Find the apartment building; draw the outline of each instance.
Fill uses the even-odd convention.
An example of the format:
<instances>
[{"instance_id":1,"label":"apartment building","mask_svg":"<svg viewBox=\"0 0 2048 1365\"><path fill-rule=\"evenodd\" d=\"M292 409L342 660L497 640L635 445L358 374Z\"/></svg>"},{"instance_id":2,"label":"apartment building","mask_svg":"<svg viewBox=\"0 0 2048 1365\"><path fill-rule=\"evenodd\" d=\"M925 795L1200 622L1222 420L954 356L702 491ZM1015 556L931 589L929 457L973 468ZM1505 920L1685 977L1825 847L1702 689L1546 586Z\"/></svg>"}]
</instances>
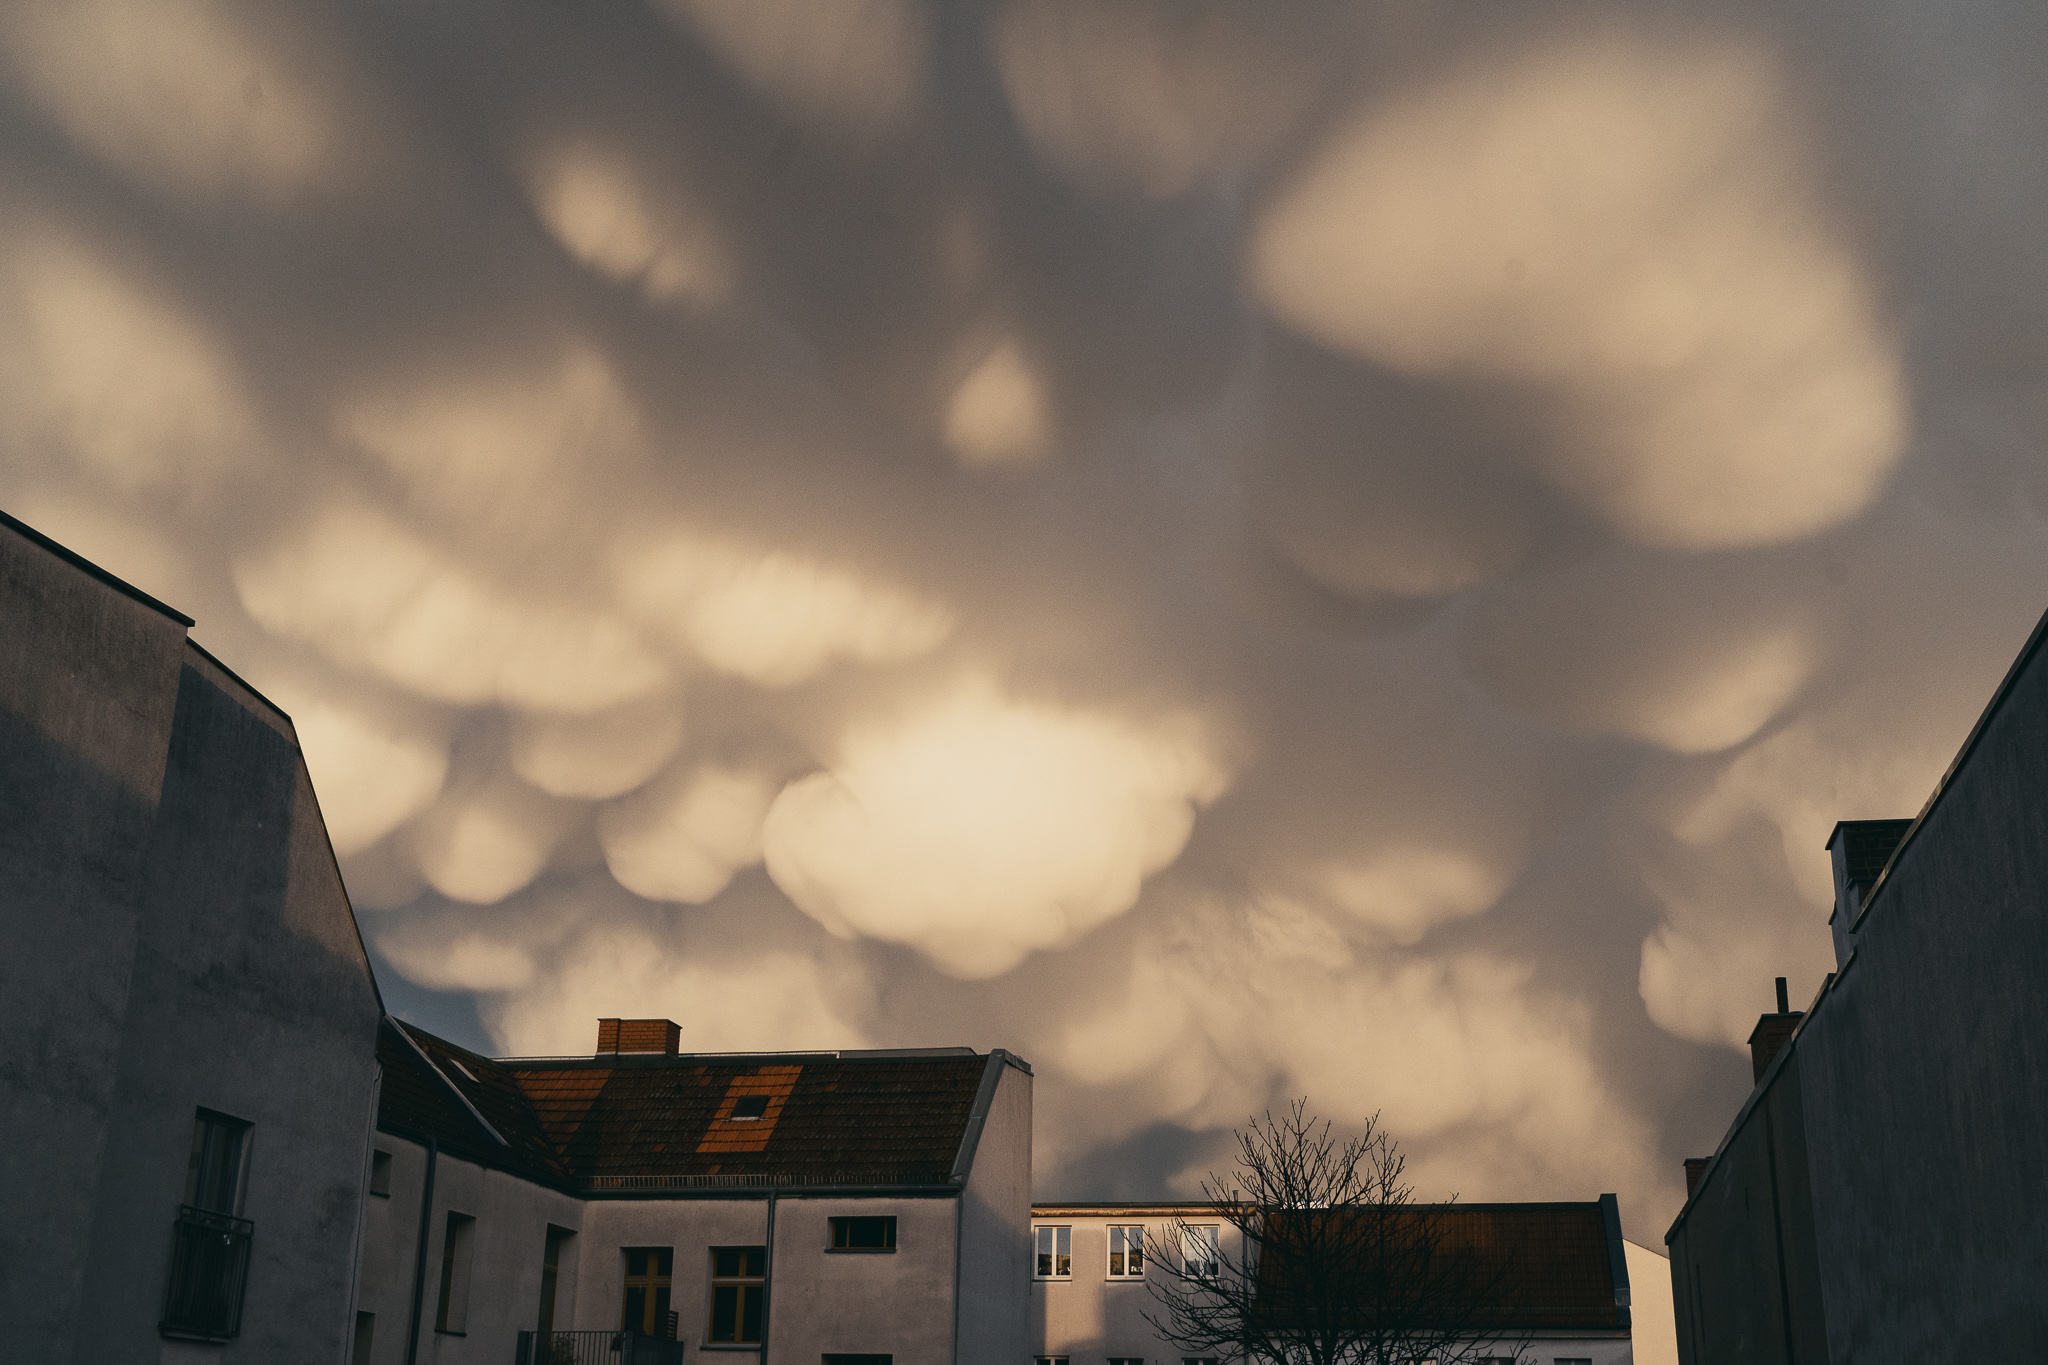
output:
<instances>
[{"instance_id":1,"label":"apartment building","mask_svg":"<svg viewBox=\"0 0 2048 1365\"><path fill-rule=\"evenodd\" d=\"M0 1358L34 1362L344 1360L375 1093L375 1041L383 1011L289 718L187 637L191 620L1 513L0 520L0 942L0 1141L8 1155L0 1212Z\"/></svg>"},{"instance_id":2,"label":"apartment building","mask_svg":"<svg viewBox=\"0 0 2048 1365\"><path fill-rule=\"evenodd\" d=\"M1022 1359L1029 1277L1031 1069L1014 1055L961 1048L747 1055L682 1053L677 1026L666 1020L600 1020L595 1052L586 1057L489 1059L392 1020L384 1028L382 1089L358 1317L358 1365L502 1365L560 1359L729 1360L733 1353L792 1361L903 1365Z\"/></svg>"}]
</instances>

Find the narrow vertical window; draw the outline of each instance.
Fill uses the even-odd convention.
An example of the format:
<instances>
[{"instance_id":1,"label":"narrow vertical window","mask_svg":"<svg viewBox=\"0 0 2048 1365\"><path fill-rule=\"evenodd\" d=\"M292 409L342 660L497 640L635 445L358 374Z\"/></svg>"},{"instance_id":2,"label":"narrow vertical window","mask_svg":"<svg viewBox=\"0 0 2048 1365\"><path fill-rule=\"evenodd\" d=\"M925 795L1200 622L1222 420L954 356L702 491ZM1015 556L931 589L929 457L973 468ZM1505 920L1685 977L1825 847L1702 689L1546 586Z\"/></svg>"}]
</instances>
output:
<instances>
[{"instance_id":1,"label":"narrow vertical window","mask_svg":"<svg viewBox=\"0 0 2048 1365\"><path fill-rule=\"evenodd\" d=\"M251 1124L204 1109L197 1111L181 1206L174 1225L170 1275L159 1330L168 1337L227 1342L239 1334L254 1226L241 1217Z\"/></svg>"},{"instance_id":2,"label":"narrow vertical window","mask_svg":"<svg viewBox=\"0 0 2048 1365\"><path fill-rule=\"evenodd\" d=\"M474 1217L450 1211L448 1215L444 1235L436 1325L436 1331L462 1335L466 1329L466 1314L469 1292L470 1267L475 1221Z\"/></svg>"},{"instance_id":3,"label":"narrow vertical window","mask_svg":"<svg viewBox=\"0 0 2048 1365\"><path fill-rule=\"evenodd\" d=\"M765 1309L765 1282L766 1250L761 1247L724 1247L712 1249L712 1289L709 1340L714 1343L759 1343Z\"/></svg>"},{"instance_id":4,"label":"narrow vertical window","mask_svg":"<svg viewBox=\"0 0 2048 1365\"><path fill-rule=\"evenodd\" d=\"M651 1337L662 1335L670 1310L673 1258L673 1248L623 1248L626 1272L621 1327Z\"/></svg>"},{"instance_id":5,"label":"narrow vertical window","mask_svg":"<svg viewBox=\"0 0 2048 1365\"><path fill-rule=\"evenodd\" d=\"M390 1152L378 1150L373 1152L369 1184L369 1191L372 1195L389 1197L393 1156Z\"/></svg>"},{"instance_id":6,"label":"narrow vertical window","mask_svg":"<svg viewBox=\"0 0 2048 1365\"><path fill-rule=\"evenodd\" d=\"M1036 1228L1037 1247L1036 1278L1071 1278L1071 1226L1048 1226Z\"/></svg>"},{"instance_id":7,"label":"narrow vertical window","mask_svg":"<svg viewBox=\"0 0 2048 1365\"><path fill-rule=\"evenodd\" d=\"M550 1225L546 1229L543 1253L540 1296L537 1318L537 1337L543 1345L551 1341L555 1315L559 1272L565 1244L575 1235L573 1231Z\"/></svg>"},{"instance_id":8,"label":"narrow vertical window","mask_svg":"<svg viewBox=\"0 0 2048 1365\"><path fill-rule=\"evenodd\" d=\"M374 1313L358 1311L356 1315L355 1329L350 1360L352 1365L371 1365L374 1334Z\"/></svg>"},{"instance_id":9,"label":"narrow vertical window","mask_svg":"<svg viewBox=\"0 0 2048 1365\"><path fill-rule=\"evenodd\" d=\"M1142 1278L1144 1273L1144 1258L1143 1245L1144 1229L1142 1225L1113 1225L1108 1228L1108 1275L1112 1278Z\"/></svg>"}]
</instances>

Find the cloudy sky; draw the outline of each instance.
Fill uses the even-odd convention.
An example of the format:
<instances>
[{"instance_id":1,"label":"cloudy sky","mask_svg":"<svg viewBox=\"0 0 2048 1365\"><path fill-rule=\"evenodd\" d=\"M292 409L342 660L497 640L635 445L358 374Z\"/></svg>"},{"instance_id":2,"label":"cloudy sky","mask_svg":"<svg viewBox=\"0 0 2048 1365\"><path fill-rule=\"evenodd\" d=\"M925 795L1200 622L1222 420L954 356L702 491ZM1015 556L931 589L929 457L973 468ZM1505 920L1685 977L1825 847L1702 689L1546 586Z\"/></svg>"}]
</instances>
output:
<instances>
[{"instance_id":1,"label":"cloudy sky","mask_svg":"<svg viewBox=\"0 0 2048 1365\"><path fill-rule=\"evenodd\" d=\"M1742 1042L1781 974L1803 1002L1828 968L1826 835L1834 820L1915 813L2048 598L2048 170L2042 14L2027 4L955 3L910 0L78 0L0 10L0 506L199 618L195 636L293 713L388 1001L433 1029L499 1053L587 1052L598 1015L668 1015L697 1050L956 1044L1010 1047L1036 1064L1038 1190L1062 1198L1186 1193L1246 1113L1299 1093L1341 1124L1381 1110L1426 1197L1539 1200L1620 1191L1630 1236L1656 1245L1681 1195L1680 1157L1710 1151L1749 1084Z\"/></svg>"}]
</instances>

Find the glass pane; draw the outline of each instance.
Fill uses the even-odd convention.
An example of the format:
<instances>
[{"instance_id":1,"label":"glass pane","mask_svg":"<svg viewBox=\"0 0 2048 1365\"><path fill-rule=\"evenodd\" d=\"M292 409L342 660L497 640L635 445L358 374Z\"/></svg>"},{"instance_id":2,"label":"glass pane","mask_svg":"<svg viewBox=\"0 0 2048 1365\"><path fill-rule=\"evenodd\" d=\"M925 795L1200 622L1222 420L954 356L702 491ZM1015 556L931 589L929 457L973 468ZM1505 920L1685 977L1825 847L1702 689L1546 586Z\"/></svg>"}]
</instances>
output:
<instances>
[{"instance_id":1,"label":"glass pane","mask_svg":"<svg viewBox=\"0 0 2048 1365\"><path fill-rule=\"evenodd\" d=\"M1040 1226L1037 1230L1037 1274L1042 1277L1052 1276L1053 1271L1053 1228Z\"/></svg>"},{"instance_id":2,"label":"glass pane","mask_svg":"<svg viewBox=\"0 0 2048 1365\"><path fill-rule=\"evenodd\" d=\"M1071 1274L1071 1228L1062 1226L1055 1229L1056 1245L1055 1274L1059 1276L1067 1276Z\"/></svg>"},{"instance_id":3,"label":"glass pane","mask_svg":"<svg viewBox=\"0 0 2048 1365\"><path fill-rule=\"evenodd\" d=\"M637 1277L644 1276L646 1255L644 1251L637 1249L627 1249L626 1254L626 1274L630 1277Z\"/></svg>"},{"instance_id":4,"label":"glass pane","mask_svg":"<svg viewBox=\"0 0 2048 1365\"><path fill-rule=\"evenodd\" d=\"M740 1342L758 1342L760 1338L761 1314L763 1293L760 1287L740 1289L742 1308Z\"/></svg>"},{"instance_id":5,"label":"glass pane","mask_svg":"<svg viewBox=\"0 0 2048 1365\"><path fill-rule=\"evenodd\" d=\"M626 1288L621 1326L622 1329L643 1329L646 1315L646 1290L642 1287L635 1286Z\"/></svg>"},{"instance_id":6,"label":"glass pane","mask_svg":"<svg viewBox=\"0 0 2048 1365\"><path fill-rule=\"evenodd\" d=\"M1109 1230L1109 1258L1108 1273L1113 1276L1120 1276L1124 1274L1125 1246L1125 1229L1118 1226L1111 1226Z\"/></svg>"},{"instance_id":7,"label":"glass pane","mask_svg":"<svg viewBox=\"0 0 2048 1365\"><path fill-rule=\"evenodd\" d=\"M741 1256L740 1251L729 1249L714 1250L714 1275L721 1277L732 1277L740 1274Z\"/></svg>"},{"instance_id":8,"label":"glass pane","mask_svg":"<svg viewBox=\"0 0 2048 1365\"><path fill-rule=\"evenodd\" d=\"M766 1255L765 1248L746 1250L742 1255L743 1275L759 1277L765 1274L766 1266Z\"/></svg>"},{"instance_id":9,"label":"glass pane","mask_svg":"<svg viewBox=\"0 0 2048 1365\"><path fill-rule=\"evenodd\" d=\"M656 1271L660 1276L669 1277L672 1273L673 1250L669 1248L663 1248L654 1253L658 1267Z\"/></svg>"},{"instance_id":10,"label":"glass pane","mask_svg":"<svg viewBox=\"0 0 2048 1365\"><path fill-rule=\"evenodd\" d=\"M1128 1228L1128 1260L1127 1265L1128 1273L1135 1275L1142 1273L1143 1267L1143 1253L1142 1248L1143 1226Z\"/></svg>"},{"instance_id":11,"label":"glass pane","mask_svg":"<svg viewBox=\"0 0 2048 1365\"><path fill-rule=\"evenodd\" d=\"M653 1311L644 1330L648 1335L659 1335L663 1330L671 1305L671 1291L667 1286L655 1288L654 1294Z\"/></svg>"},{"instance_id":12,"label":"glass pane","mask_svg":"<svg viewBox=\"0 0 2048 1365\"><path fill-rule=\"evenodd\" d=\"M738 1322L738 1289L730 1286L718 1286L713 1289L710 1335L711 1341L724 1342L735 1342Z\"/></svg>"}]
</instances>

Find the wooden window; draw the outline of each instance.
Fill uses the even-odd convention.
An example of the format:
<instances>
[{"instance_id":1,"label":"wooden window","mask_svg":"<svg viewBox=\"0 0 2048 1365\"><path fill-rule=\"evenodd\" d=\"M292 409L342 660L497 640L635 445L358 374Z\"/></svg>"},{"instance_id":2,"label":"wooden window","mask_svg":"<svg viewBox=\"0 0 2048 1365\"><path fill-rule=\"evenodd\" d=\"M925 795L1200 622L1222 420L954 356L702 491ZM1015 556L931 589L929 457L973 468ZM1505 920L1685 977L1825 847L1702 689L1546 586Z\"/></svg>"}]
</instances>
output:
<instances>
[{"instance_id":1,"label":"wooden window","mask_svg":"<svg viewBox=\"0 0 2048 1365\"><path fill-rule=\"evenodd\" d=\"M1142 1225L1113 1225L1108 1228L1108 1275L1112 1278L1144 1278L1144 1256L1143 1245L1144 1229Z\"/></svg>"},{"instance_id":2,"label":"wooden window","mask_svg":"<svg viewBox=\"0 0 2048 1365\"><path fill-rule=\"evenodd\" d=\"M441 1270L439 1300L435 1325L437 1331L460 1334L465 1331L475 1221L473 1217L450 1211L447 1216Z\"/></svg>"},{"instance_id":3,"label":"wooden window","mask_svg":"<svg viewBox=\"0 0 2048 1365\"><path fill-rule=\"evenodd\" d=\"M653 1338L665 1329L670 1309L673 1257L673 1248L622 1248L625 1264L625 1272L621 1327Z\"/></svg>"},{"instance_id":4,"label":"wooden window","mask_svg":"<svg viewBox=\"0 0 2048 1365\"><path fill-rule=\"evenodd\" d=\"M759 1343L765 1308L766 1250L761 1247L712 1247L711 1306L709 1340L714 1343Z\"/></svg>"},{"instance_id":5,"label":"wooden window","mask_svg":"<svg viewBox=\"0 0 2048 1365\"><path fill-rule=\"evenodd\" d=\"M1037 1251L1035 1277L1044 1279L1071 1278L1071 1227L1049 1225L1036 1227Z\"/></svg>"},{"instance_id":6,"label":"wooden window","mask_svg":"<svg viewBox=\"0 0 2048 1365\"><path fill-rule=\"evenodd\" d=\"M834 1251L893 1251L896 1246L896 1218L892 1216L868 1216L864 1217L834 1217L830 1219L831 1235L830 1249Z\"/></svg>"}]
</instances>

